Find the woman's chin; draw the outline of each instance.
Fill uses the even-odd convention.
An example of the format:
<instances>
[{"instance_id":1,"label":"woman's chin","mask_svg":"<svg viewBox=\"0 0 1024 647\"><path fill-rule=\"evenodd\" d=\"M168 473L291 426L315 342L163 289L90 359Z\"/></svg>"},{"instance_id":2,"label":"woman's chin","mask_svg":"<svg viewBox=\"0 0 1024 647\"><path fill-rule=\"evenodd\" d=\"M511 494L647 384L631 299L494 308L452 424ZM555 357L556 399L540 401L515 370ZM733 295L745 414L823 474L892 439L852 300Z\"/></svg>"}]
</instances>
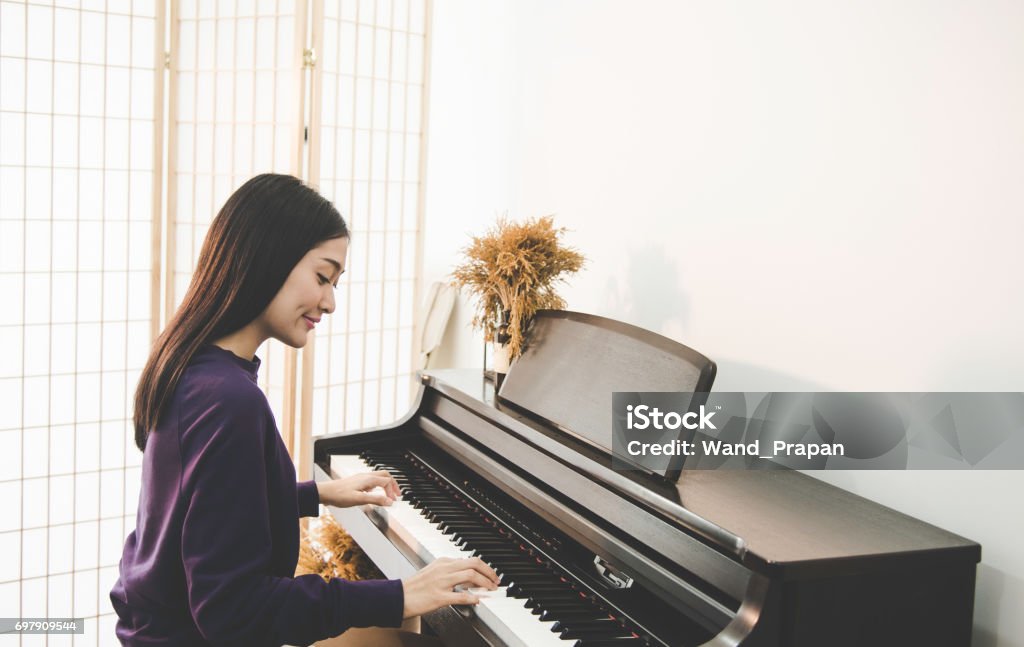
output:
<instances>
[{"instance_id":1,"label":"woman's chin","mask_svg":"<svg viewBox=\"0 0 1024 647\"><path fill-rule=\"evenodd\" d=\"M282 335L273 337L287 346L294 348L303 348L307 343L309 339L311 331L306 331L287 336Z\"/></svg>"}]
</instances>

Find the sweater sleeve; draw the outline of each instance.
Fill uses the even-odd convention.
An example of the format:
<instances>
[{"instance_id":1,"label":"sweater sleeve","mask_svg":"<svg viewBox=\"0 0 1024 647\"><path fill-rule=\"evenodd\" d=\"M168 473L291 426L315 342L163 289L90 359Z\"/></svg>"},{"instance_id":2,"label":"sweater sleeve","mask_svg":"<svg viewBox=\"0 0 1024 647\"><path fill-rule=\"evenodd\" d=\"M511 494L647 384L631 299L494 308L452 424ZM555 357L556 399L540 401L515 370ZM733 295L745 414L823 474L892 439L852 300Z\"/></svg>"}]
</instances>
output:
<instances>
[{"instance_id":1,"label":"sweater sleeve","mask_svg":"<svg viewBox=\"0 0 1024 647\"><path fill-rule=\"evenodd\" d=\"M191 613L196 626L207 641L220 645L304 645L339 634L351 627L400 625L404 602L401 580L349 581L336 578L327 583L317 575L278 578L269 574L272 547L265 458L269 430L263 406L254 406L252 394L222 394L182 436L182 478L180 495L185 501L181 548Z\"/></svg>"},{"instance_id":2,"label":"sweater sleeve","mask_svg":"<svg viewBox=\"0 0 1024 647\"><path fill-rule=\"evenodd\" d=\"M315 481L306 481L297 483L297 492L299 511L299 517L314 517L319 515L319 496Z\"/></svg>"}]
</instances>

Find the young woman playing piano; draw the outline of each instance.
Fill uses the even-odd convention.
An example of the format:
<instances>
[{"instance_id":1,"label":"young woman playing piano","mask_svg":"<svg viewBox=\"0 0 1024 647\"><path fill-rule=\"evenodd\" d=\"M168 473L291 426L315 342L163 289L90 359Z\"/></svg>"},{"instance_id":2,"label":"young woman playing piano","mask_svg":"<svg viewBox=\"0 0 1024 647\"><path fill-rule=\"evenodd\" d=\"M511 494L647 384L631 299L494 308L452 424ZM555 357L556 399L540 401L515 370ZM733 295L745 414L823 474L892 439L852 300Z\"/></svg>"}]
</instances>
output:
<instances>
[{"instance_id":1,"label":"young woman playing piano","mask_svg":"<svg viewBox=\"0 0 1024 647\"><path fill-rule=\"evenodd\" d=\"M295 177L267 174L250 179L230 197L210 226L191 283L180 307L155 343L139 381L134 402L135 443L144 452L136 528L126 539L118 579L109 596L119 617L115 633L124 645L305 645L361 626L397 627L403 620L451 604L475 604L475 595L452 590L459 585L494 588L498 575L479 559L437 561L406 580L324 581L317 575L293 577L299 545L298 517L316 515L319 503L347 507L370 502L388 506L400 492L387 472L375 472L324 483L299 482L264 394L257 384L257 348L270 337L296 348L304 346L313 327L335 308L334 290L343 271L350 239L346 224L332 204Z\"/></svg>"}]
</instances>

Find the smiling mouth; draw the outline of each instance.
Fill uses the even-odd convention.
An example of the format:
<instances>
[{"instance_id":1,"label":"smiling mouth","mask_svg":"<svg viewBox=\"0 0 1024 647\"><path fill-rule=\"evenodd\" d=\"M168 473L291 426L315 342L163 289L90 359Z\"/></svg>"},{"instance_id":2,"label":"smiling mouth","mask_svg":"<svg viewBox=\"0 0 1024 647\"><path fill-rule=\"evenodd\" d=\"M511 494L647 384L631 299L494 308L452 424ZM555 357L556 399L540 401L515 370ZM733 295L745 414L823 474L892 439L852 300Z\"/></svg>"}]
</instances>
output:
<instances>
[{"instance_id":1,"label":"smiling mouth","mask_svg":"<svg viewBox=\"0 0 1024 647\"><path fill-rule=\"evenodd\" d=\"M319 321L320 320L315 320L309 317L304 315L303 318L306 322L309 329L313 329L315 326Z\"/></svg>"}]
</instances>

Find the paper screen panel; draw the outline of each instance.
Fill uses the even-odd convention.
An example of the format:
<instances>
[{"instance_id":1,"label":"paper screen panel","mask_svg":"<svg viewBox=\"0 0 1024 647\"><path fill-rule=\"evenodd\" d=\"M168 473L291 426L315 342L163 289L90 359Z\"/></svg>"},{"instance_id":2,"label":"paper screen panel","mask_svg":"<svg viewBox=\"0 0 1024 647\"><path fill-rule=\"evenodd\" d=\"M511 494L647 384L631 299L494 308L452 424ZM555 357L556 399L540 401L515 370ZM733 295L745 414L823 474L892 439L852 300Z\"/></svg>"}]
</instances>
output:
<instances>
[{"instance_id":1,"label":"paper screen panel","mask_svg":"<svg viewBox=\"0 0 1024 647\"><path fill-rule=\"evenodd\" d=\"M171 5L172 53L169 143L169 216L167 312L172 314L185 295L210 222L233 191L254 175L267 172L300 174L291 157L295 141L295 113L302 100L296 86L296 50L303 48L296 38L296 4L293 0L223 1L182 0ZM280 427L287 428L285 402L294 385L288 376L286 356L292 350L271 339L256 351L262 362L259 379Z\"/></svg>"},{"instance_id":2,"label":"paper screen panel","mask_svg":"<svg viewBox=\"0 0 1024 647\"><path fill-rule=\"evenodd\" d=\"M313 97L320 100L313 113L314 174L321 191L340 209L352 232L346 271L339 284L336 312L326 320L328 325L316 333L312 387L311 435L359 430L393 421L406 411L410 401L417 258L420 228L425 75L429 6L424 0L381 0L377 2L345 0L322 3L314 9L314 43L318 58Z\"/></svg>"},{"instance_id":3,"label":"paper screen panel","mask_svg":"<svg viewBox=\"0 0 1024 647\"><path fill-rule=\"evenodd\" d=\"M0 577L0 616L84 617L86 634L73 637L75 646L112 643L113 614L107 595L114 582L124 538L134 527L141 454L134 446L130 412L131 394L146 359L159 301L153 290L154 222L160 222L153 191L159 187L161 115L159 97L162 10L151 1L86 3L81 8L0 1L0 196L0 349ZM72 644L69 636L9 636L9 644Z\"/></svg>"}]
</instances>

